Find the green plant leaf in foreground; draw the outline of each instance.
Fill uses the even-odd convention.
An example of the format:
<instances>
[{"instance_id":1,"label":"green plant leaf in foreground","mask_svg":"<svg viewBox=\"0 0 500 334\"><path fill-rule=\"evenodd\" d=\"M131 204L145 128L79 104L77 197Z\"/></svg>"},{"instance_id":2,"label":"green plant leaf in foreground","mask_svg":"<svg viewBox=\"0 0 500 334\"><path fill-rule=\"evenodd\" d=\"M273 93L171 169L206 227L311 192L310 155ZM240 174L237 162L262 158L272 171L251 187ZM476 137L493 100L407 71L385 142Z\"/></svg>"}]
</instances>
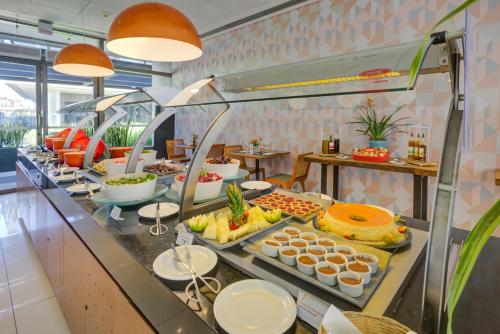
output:
<instances>
[{"instance_id":1,"label":"green plant leaf in foreground","mask_svg":"<svg viewBox=\"0 0 500 334\"><path fill-rule=\"evenodd\" d=\"M410 67L408 78L407 88L410 89L416 77L421 63L423 59L425 49L430 40L431 34L435 32L438 27L461 12L469 7L473 4L479 0L466 0L459 6L454 9L449 13L437 22L432 28L423 38L419 46L419 48L414 58Z\"/></svg>"},{"instance_id":2,"label":"green plant leaf in foreground","mask_svg":"<svg viewBox=\"0 0 500 334\"><path fill-rule=\"evenodd\" d=\"M455 272L449 289L447 303L447 313L448 317L447 330L448 334L452 334L452 316L464 288L469 278L478 257L481 251L489 238L495 230L500 224L500 200L497 201L479 220L468 236L460 253Z\"/></svg>"}]
</instances>

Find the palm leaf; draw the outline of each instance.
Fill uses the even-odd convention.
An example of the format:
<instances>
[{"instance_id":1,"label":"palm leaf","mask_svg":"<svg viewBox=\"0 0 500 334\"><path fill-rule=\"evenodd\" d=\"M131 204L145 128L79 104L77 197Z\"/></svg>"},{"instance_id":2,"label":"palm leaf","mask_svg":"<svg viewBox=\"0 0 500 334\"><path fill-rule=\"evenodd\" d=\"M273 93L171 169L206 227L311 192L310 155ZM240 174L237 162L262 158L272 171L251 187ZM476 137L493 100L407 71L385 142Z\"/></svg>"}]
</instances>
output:
<instances>
[{"instance_id":1,"label":"palm leaf","mask_svg":"<svg viewBox=\"0 0 500 334\"><path fill-rule=\"evenodd\" d=\"M452 325L453 313L473 269L477 259L481 251L489 238L495 230L500 224L500 200L497 201L479 220L468 236L460 253L455 272L449 290L447 300L447 313L448 317L447 330L448 334L452 334Z\"/></svg>"},{"instance_id":2,"label":"palm leaf","mask_svg":"<svg viewBox=\"0 0 500 334\"><path fill-rule=\"evenodd\" d=\"M431 35L435 32L436 29L444 23L458 14L469 7L473 4L479 0L465 0L461 5L457 7L437 22L427 34L423 38L419 46L419 48L414 58L410 67L407 88L410 89L418 73L418 71L423 60L424 52L425 49L430 40Z\"/></svg>"}]
</instances>

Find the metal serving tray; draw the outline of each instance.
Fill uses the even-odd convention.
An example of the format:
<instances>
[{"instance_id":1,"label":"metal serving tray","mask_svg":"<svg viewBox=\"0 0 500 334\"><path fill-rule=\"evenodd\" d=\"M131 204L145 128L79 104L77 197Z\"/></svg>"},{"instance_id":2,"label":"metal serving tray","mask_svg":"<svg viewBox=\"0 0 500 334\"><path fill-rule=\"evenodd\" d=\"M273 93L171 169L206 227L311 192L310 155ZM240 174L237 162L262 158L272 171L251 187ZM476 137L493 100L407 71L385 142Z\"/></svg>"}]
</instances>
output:
<instances>
[{"instance_id":1,"label":"metal serving tray","mask_svg":"<svg viewBox=\"0 0 500 334\"><path fill-rule=\"evenodd\" d=\"M322 210L326 210L331 204L331 202L326 200L289 191L282 189L277 188L271 193L276 193L288 196L302 200L307 201L313 202L313 203L321 205ZM295 219L303 222L307 222L311 220L317 216L317 212L304 217L290 214ZM255 202L256 197L248 202L266 209L275 209L265 205ZM270 195L266 194L262 196Z\"/></svg>"},{"instance_id":2,"label":"metal serving tray","mask_svg":"<svg viewBox=\"0 0 500 334\"><path fill-rule=\"evenodd\" d=\"M366 252L376 255L379 259L379 268L376 274L372 275L370 283L364 287L364 293L359 297L354 298L342 293L337 285L333 286L329 286L316 279L315 276L308 276L299 271L296 267L292 267L282 263L279 259L270 257L262 253L261 248L261 244L265 239L269 239L271 234L282 228L273 225L273 229L259 235L248 240L244 245L243 250L253 255L261 260L270 264L288 273L301 279L306 282L361 308L364 307L383 279L387 272L392 257L391 253L362 244L352 242L315 229L308 226L291 221L287 226L297 228L303 231L312 232L316 234L320 237L330 238L338 244L349 245L359 252Z\"/></svg>"},{"instance_id":3,"label":"metal serving tray","mask_svg":"<svg viewBox=\"0 0 500 334\"><path fill-rule=\"evenodd\" d=\"M212 247L216 249L220 250L232 247L241 243L253 237L255 237L269 230L277 227L282 225L286 222L293 218L289 214L282 213L282 217L281 220L275 223L264 229L256 231L252 233L246 235L236 240L223 244L221 244L215 240L207 239L203 237L203 233L199 233L191 231L187 222L187 220L183 221L184 224L189 231L194 234L195 238ZM230 210L230 209L226 207L215 211L204 213L207 215L211 213L217 216L217 213L224 212Z\"/></svg>"}]
</instances>

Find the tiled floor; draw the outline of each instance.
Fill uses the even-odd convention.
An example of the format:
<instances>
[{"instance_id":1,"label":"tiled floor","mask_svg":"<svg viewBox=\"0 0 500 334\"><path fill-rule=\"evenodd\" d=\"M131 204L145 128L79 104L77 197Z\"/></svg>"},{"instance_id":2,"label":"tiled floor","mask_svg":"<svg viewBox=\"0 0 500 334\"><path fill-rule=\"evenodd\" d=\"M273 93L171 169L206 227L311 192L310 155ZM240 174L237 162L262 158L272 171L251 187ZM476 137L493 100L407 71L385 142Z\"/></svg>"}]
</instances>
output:
<instances>
[{"instance_id":1,"label":"tiled floor","mask_svg":"<svg viewBox=\"0 0 500 334\"><path fill-rule=\"evenodd\" d=\"M70 333L62 313L46 275L34 249L30 239L25 233L17 219L16 194L0 195L0 334L7 334L15 333L24 334L49 334Z\"/></svg>"}]
</instances>

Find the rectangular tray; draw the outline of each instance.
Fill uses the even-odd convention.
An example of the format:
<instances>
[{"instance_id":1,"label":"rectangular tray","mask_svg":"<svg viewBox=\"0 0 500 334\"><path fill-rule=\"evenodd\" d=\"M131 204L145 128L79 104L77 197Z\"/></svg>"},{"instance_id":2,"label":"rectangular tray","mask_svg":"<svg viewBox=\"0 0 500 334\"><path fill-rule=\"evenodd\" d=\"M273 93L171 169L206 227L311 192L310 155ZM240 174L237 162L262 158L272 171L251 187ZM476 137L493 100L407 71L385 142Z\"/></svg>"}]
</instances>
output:
<instances>
[{"instance_id":1,"label":"rectangular tray","mask_svg":"<svg viewBox=\"0 0 500 334\"><path fill-rule=\"evenodd\" d=\"M272 233L276 232L280 228L275 228L271 231L268 231L250 239L244 245L243 250L253 255L257 258L274 266L300 279L354 305L362 309L366 304L379 285L386 274L392 257L391 253L361 244L352 242L315 229L308 226L291 221L287 226L298 228L303 231L312 232L316 234L320 237L330 238L338 244L348 245L360 252L367 252L376 255L379 259L379 268L376 274L372 275L370 283L364 289L364 293L359 297L351 297L341 292L337 285L333 286L329 286L316 279L315 276L308 276L299 271L296 267L292 267L284 264L277 258L273 258L266 255L261 252L261 244L264 240L269 238Z\"/></svg>"},{"instance_id":2,"label":"rectangular tray","mask_svg":"<svg viewBox=\"0 0 500 334\"><path fill-rule=\"evenodd\" d=\"M236 240L223 244L221 244L215 240L207 239L202 237L203 233L199 233L191 231L187 222L187 220L183 221L184 224L189 231L194 234L195 238L215 248L216 249L220 250L232 247L241 243L253 237L255 237L262 233L263 233L270 229L275 228L280 225L290 220L292 217L286 213L282 213L282 219L266 228L246 235ZM230 209L226 207L212 212L215 215L220 212L225 211ZM209 214L210 212L204 213Z\"/></svg>"},{"instance_id":3,"label":"rectangular tray","mask_svg":"<svg viewBox=\"0 0 500 334\"><path fill-rule=\"evenodd\" d=\"M275 193L282 194L288 196L299 199L312 202L321 205L322 209L325 210L332 204L330 202L323 199L317 198L296 193L282 189L277 188L272 192ZM311 220L317 216L317 212L304 217L294 215L289 213L285 213L290 215L297 220L305 223ZM259 206L266 209L274 209L262 204L257 203L253 200L258 199L256 198L249 201L251 204Z\"/></svg>"},{"instance_id":4,"label":"rectangular tray","mask_svg":"<svg viewBox=\"0 0 500 334\"><path fill-rule=\"evenodd\" d=\"M152 173L158 176L165 176L180 173L184 170L181 169L176 171L160 172L156 171L158 170L151 169L148 167L144 167L144 171Z\"/></svg>"}]
</instances>

